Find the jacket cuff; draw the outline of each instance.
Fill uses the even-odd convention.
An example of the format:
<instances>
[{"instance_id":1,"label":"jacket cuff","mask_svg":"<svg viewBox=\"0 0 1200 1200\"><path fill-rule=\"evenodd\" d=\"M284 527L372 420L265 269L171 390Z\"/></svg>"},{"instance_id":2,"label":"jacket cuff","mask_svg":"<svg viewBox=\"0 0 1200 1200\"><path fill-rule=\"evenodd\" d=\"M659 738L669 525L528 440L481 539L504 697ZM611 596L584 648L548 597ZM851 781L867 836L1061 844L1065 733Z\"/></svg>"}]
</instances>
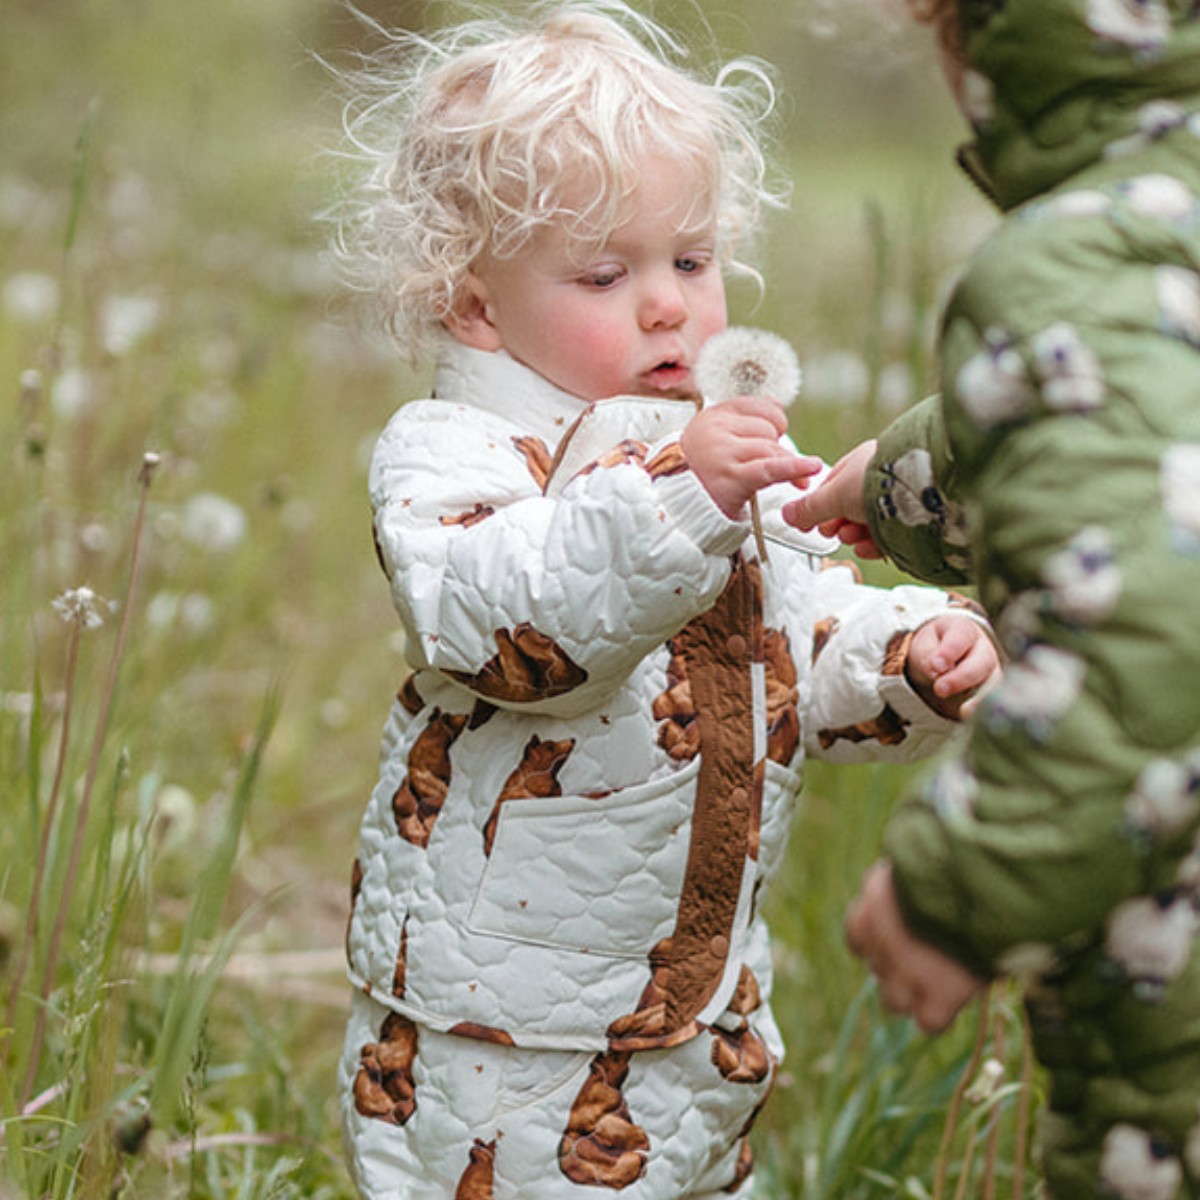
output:
<instances>
[{"instance_id":1,"label":"jacket cuff","mask_svg":"<svg viewBox=\"0 0 1200 1200\"><path fill-rule=\"evenodd\" d=\"M670 519L706 554L722 556L731 555L741 547L750 531L748 507L745 520L730 519L715 502L691 469L663 477L655 482L655 494Z\"/></svg>"}]
</instances>

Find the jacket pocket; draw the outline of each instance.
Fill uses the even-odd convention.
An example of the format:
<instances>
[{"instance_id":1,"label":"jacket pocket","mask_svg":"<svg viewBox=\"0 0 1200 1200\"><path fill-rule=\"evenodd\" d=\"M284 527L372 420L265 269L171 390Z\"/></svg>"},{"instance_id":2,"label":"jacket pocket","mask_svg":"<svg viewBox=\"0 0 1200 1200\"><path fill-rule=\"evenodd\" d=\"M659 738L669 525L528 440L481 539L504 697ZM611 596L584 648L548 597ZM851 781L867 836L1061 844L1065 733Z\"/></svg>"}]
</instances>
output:
<instances>
[{"instance_id":1,"label":"jacket pocket","mask_svg":"<svg viewBox=\"0 0 1200 1200\"><path fill-rule=\"evenodd\" d=\"M620 790L596 799L578 796L515 800L501 806L494 842L468 920L473 933L609 957L644 959L653 945L672 932L688 854L698 758L669 777Z\"/></svg>"}]
</instances>

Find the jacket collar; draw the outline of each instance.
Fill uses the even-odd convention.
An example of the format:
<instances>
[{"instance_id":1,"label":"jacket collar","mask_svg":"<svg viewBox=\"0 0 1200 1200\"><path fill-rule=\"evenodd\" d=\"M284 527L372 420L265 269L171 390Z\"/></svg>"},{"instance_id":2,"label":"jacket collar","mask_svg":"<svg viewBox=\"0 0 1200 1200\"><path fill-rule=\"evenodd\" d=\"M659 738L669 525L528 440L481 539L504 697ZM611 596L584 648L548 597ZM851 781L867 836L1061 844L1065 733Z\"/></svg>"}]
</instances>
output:
<instances>
[{"instance_id":1,"label":"jacket collar","mask_svg":"<svg viewBox=\"0 0 1200 1200\"><path fill-rule=\"evenodd\" d=\"M467 347L447 336L439 348L434 381L434 394L437 399L483 409L511 421L515 418L523 428L551 443L556 442L570 424L588 406L585 402L560 389L503 351L487 352Z\"/></svg>"}]
</instances>

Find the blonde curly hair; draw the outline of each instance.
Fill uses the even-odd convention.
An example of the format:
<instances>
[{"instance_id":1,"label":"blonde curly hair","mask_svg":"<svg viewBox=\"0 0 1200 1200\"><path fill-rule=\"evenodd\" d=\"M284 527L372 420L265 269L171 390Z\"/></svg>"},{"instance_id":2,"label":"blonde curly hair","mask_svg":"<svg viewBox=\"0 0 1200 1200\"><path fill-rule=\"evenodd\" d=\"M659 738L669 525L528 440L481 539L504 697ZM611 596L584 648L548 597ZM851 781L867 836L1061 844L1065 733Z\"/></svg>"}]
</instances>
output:
<instances>
[{"instance_id":1,"label":"blonde curly hair","mask_svg":"<svg viewBox=\"0 0 1200 1200\"><path fill-rule=\"evenodd\" d=\"M679 164L681 186L694 188L693 218L715 219L722 264L757 274L738 257L757 231L762 206L782 204L785 191L768 183L763 143L775 96L770 74L758 60L739 59L716 69L710 83L684 66L686 51L671 35L618 0L539 0L524 19L502 11L428 36L377 29L384 47L341 76L350 90L344 119L356 175L335 213L338 256L350 285L377 298L383 326L412 361L422 358L456 302L470 269L483 256L517 255L537 229L558 222L586 246L602 242L618 224L648 157Z\"/></svg>"}]
</instances>

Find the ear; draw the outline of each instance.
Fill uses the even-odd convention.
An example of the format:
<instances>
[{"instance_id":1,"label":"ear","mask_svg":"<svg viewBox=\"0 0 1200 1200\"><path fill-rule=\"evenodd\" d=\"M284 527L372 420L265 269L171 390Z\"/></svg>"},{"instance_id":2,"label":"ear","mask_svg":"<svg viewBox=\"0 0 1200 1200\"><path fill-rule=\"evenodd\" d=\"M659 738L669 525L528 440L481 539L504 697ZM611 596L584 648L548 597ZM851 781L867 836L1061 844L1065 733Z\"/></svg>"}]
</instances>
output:
<instances>
[{"instance_id":1,"label":"ear","mask_svg":"<svg viewBox=\"0 0 1200 1200\"><path fill-rule=\"evenodd\" d=\"M445 328L459 341L472 348L491 352L503 348L503 341L494 322L494 311L490 302L486 285L475 272L469 272L451 311L444 319Z\"/></svg>"}]
</instances>

